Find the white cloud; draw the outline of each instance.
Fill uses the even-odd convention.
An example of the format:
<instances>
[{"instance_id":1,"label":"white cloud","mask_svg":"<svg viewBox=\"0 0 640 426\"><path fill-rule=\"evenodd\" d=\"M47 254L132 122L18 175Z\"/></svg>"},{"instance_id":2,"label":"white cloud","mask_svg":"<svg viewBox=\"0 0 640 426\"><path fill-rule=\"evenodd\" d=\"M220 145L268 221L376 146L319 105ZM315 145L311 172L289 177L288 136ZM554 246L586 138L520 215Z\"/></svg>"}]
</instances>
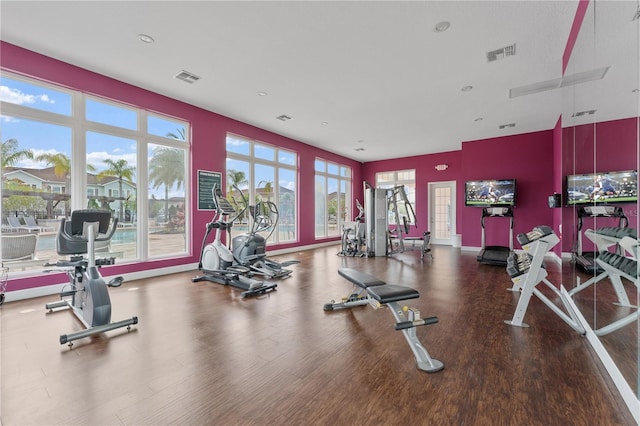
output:
<instances>
[{"instance_id":1,"label":"white cloud","mask_svg":"<svg viewBox=\"0 0 640 426\"><path fill-rule=\"evenodd\" d=\"M52 104L56 102L50 98L46 94L36 95L30 94L26 94L16 89L12 89L7 86L2 85L0 88L0 101L21 105L30 104L34 104L38 101Z\"/></svg>"}]
</instances>

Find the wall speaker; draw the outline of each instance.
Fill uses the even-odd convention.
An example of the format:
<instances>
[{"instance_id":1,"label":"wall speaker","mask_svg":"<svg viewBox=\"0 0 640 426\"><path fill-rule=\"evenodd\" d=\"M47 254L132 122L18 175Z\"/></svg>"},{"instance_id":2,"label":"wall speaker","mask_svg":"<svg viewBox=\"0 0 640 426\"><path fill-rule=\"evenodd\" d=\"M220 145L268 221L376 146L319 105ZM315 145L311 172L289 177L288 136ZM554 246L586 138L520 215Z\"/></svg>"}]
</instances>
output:
<instances>
[{"instance_id":1,"label":"wall speaker","mask_svg":"<svg viewBox=\"0 0 640 426\"><path fill-rule=\"evenodd\" d=\"M561 200L561 194L554 194L548 197L548 204L550 208L557 208L562 207Z\"/></svg>"}]
</instances>

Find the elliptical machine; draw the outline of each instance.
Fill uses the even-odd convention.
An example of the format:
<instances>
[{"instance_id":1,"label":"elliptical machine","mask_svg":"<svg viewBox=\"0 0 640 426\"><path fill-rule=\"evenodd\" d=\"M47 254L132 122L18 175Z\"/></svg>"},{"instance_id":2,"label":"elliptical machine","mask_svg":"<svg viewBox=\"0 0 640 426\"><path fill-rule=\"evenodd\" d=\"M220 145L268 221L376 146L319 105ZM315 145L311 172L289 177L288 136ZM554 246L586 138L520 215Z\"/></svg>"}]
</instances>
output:
<instances>
[{"instance_id":1,"label":"elliptical machine","mask_svg":"<svg viewBox=\"0 0 640 426\"><path fill-rule=\"evenodd\" d=\"M343 231L341 237L341 250L337 255L344 256L357 256L364 257L367 252L361 249L365 246L364 208L356 198L356 205L359 211L353 222L345 222L343 226Z\"/></svg>"},{"instance_id":2,"label":"elliptical machine","mask_svg":"<svg viewBox=\"0 0 640 426\"><path fill-rule=\"evenodd\" d=\"M300 262L296 260L277 262L268 258L266 254L266 243L275 230L279 219L279 212L275 203L268 201L258 201L255 206L249 205L240 189L234 185L243 205L236 217L244 217L248 210L250 217L249 232L232 237L230 245L234 259L239 265L250 268L251 272L268 278L277 279L289 277L293 271L284 268ZM228 230L230 236L234 219L230 223ZM238 201L234 198L234 202L238 207ZM260 234L265 232L267 233L266 237Z\"/></svg>"},{"instance_id":3,"label":"elliptical machine","mask_svg":"<svg viewBox=\"0 0 640 426\"><path fill-rule=\"evenodd\" d=\"M211 222L207 223L200 256L199 268L204 274L192 278L192 282L197 282L205 280L224 285L230 285L243 290L241 297L247 297L265 293L276 288L278 284L268 283L250 278L251 269L236 262L233 254L221 241L221 233L230 228L233 222L238 216L237 212L229 202L225 199L219 186L215 183L212 189L215 213ZM215 229L214 241L207 245L207 240L210 234ZM234 215L232 219L226 222L225 218Z\"/></svg>"},{"instance_id":4,"label":"elliptical machine","mask_svg":"<svg viewBox=\"0 0 640 426\"><path fill-rule=\"evenodd\" d=\"M106 283L98 270L102 266L115 264L115 257L95 258L95 241L110 241L117 228L117 217L111 222L111 211L86 209L73 211L70 220L62 219L56 242L58 255L70 255L70 260L61 260L44 266L66 267L70 285L60 293L61 300L46 304L45 308L50 312L62 308L70 308L74 315L82 322L86 329L60 336L60 344L68 343L69 347L73 347L73 341L79 339L123 327L129 329L139 321L136 316L117 322L111 322L111 303L107 287L119 287L124 280L120 275ZM82 257L87 253L87 258Z\"/></svg>"}]
</instances>

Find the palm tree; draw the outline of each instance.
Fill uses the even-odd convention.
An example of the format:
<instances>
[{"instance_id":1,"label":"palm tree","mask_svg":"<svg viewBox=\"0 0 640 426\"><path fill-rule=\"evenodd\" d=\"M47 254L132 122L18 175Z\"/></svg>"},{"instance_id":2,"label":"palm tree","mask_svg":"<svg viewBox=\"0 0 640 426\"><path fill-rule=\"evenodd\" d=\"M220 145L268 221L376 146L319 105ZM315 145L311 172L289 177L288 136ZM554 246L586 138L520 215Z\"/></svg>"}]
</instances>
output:
<instances>
[{"instance_id":1,"label":"palm tree","mask_svg":"<svg viewBox=\"0 0 640 426\"><path fill-rule=\"evenodd\" d=\"M18 162L23 159L33 159L33 152L30 150L19 150L18 146L19 144L18 140L12 138L2 143L1 151L2 161L1 165L2 169L13 166Z\"/></svg>"},{"instance_id":2,"label":"palm tree","mask_svg":"<svg viewBox=\"0 0 640 426\"><path fill-rule=\"evenodd\" d=\"M123 208L124 210L123 195L123 181L132 182L135 172L135 167L129 166L127 161L124 159L120 159L116 161L110 159L106 159L102 161L110 167L104 170L96 176L100 180L107 176L115 177L118 179L119 189L119 196L121 199L119 203L119 217L121 220L124 216Z\"/></svg>"},{"instance_id":3,"label":"palm tree","mask_svg":"<svg viewBox=\"0 0 640 426\"><path fill-rule=\"evenodd\" d=\"M228 169L227 172L227 183L228 189L227 194L231 193L234 185L239 187L248 183L245 172L232 169Z\"/></svg>"},{"instance_id":4,"label":"palm tree","mask_svg":"<svg viewBox=\"0 0 640 426\"><path fill-rule=\"evenodd\" d=\"M169 190L175 185L178 190L183 187L185 178L184 167L184 150L175 148L164 147L155 149L152 157L149 162L149 181L153 185L153 189L157 189L164 185L165 193L165 219L168 219L169 210L168 206Z\"/></svg>"}]
</instances>

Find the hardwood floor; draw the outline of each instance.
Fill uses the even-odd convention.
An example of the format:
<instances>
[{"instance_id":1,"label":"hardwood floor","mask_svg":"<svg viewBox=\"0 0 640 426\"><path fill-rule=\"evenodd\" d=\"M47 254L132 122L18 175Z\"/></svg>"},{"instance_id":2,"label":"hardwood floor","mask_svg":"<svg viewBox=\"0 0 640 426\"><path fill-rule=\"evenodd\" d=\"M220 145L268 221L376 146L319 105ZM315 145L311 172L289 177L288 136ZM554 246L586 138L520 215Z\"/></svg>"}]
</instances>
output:
<instances>
[{"instance_id":1,"label":"hardwood floor","mask_svg":"<svg viewBox=\"0 0 640 426\"><path fill-rule=\"evenodd\" d=\"M393 425L408 424L441 425L628 425L635 424L585 338L577 334L538 300L532 300L525 320L531 328L510 327L502 322L512 317L518 295L504 290L512 284L503 268L477 264L474 253L434 245L434 260L421 262L419 252L408 252L388 258L345 258L337 256L338 246L275 257L281 259L299 258L292 277L279 282L277 290L259 298L241 299L239 290L207 282L191 283L196 271L130 282L110 291L114 322L137 314L140 323L129 334L123 329L76 341L72 349L58 343L58 335L82 328L70 312L45 313L44 305L56 296L6 303L0 307L1 327L1 420L3 425L164 425ZM352 287L336 273L339 267L351 267L376 275L388 283L411 286L421 291L421 298L408 301L409 306L419 308L423 316L438 315L440 323L416 329L419 337L431 356L445 362L445 370L430 375L415 368L413 356L401 333L393 330L394 319L386 309L375 310L367 306L331 312L321 309L325 303L348 295Z\"/></svg>"}]
</instances>

